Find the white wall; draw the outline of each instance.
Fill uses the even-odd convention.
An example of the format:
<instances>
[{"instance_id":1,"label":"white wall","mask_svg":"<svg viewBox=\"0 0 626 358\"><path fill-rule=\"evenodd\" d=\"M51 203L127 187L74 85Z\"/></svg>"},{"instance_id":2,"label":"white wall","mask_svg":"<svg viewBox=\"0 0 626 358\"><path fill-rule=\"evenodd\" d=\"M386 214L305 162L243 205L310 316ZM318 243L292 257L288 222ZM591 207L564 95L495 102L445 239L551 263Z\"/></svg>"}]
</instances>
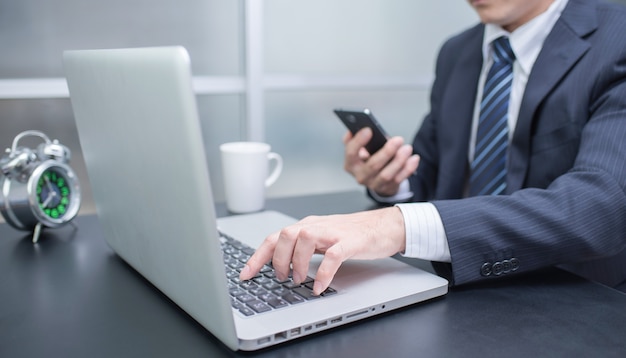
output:
<instances>
[{"instance_id":1,"label":"white wall","mask_svg":"<svg viewBox=\"0 0 626 358\"><path fill-rule=\"evenodd\" d=\"M93 212L93 205L63 77L61 54L65 49L183 45L188 48L199 85L198 102L216 199L223 198L218 145L225 141L260 138L269 142L286 159L283 175L270 191L269 196L330 192L358 187L342 168L343 147L340 140L345 130L332 114L334 107L370 107L389 132L410 139L428 108L427 102L436 52L443 39L478 21L464 0L423 1L419 0L193 0L182 2L175 0L112 0L105 2L93 0L0 0L0 68L0 147L8 147L16 134L25 129L39 129L69 146L74 154L72 165L78 173L86 193L82 213Z\"/></svg>"}]
</instances>

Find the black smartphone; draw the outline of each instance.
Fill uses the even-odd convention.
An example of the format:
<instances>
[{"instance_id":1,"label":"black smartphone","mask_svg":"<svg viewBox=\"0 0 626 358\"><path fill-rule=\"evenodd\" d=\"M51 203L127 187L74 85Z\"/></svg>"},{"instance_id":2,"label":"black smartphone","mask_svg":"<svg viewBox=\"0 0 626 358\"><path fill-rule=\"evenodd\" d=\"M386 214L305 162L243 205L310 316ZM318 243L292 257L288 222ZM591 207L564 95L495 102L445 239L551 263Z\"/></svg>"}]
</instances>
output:
<instances>
[{"instance_id":1,"label":"black smartphone","mask_svg":"<svg viewBox=\"0 0 626 358\"><path fill-rule=\"evenodd\" d=\"M386 133L375 118L369 109L357 110L353 110L335 109L334 112L344 124L351 132L353 134L357 133L361 128L367 127L371 128L373 135L371 139L365 147L370 154L374 153L384 146L388 137Z\"/></svg>"}]
</instances>

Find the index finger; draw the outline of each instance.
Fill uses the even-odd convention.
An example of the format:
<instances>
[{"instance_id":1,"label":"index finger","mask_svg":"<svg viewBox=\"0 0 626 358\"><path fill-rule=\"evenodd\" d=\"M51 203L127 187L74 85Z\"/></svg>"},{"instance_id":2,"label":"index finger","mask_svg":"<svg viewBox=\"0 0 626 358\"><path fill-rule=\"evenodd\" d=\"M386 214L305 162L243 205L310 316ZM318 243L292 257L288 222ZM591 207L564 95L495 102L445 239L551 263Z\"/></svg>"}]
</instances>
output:
<instances>
[{"instance_id":1,"label":"index finger","mask_svg":"<svg viewBox=\"0 0 626 358\"><path fill-rule=\"evenodd\" d=\"M345 137L349 140L345 144L345 148L346 154L350 155L354 155L358 154L359 150L367 144L371 139L373 134L371 129L368 127L364 127L355 134L350 137Z\"/></svg>"},{"instance_id":2,"label":"index finger","mask_svg":"<svg viewBox=\"0 0 626 358\"><path fill-rule=\"evenodd\" d=\"M261 245L257 249L253 255L249 258L244 267L241 271L239 276L240 280L248 280L254 277L258 273L265 264L269 262L273 255L275 249L278 233L273 233L265 239Z\"/></svg>"}]
</instances>

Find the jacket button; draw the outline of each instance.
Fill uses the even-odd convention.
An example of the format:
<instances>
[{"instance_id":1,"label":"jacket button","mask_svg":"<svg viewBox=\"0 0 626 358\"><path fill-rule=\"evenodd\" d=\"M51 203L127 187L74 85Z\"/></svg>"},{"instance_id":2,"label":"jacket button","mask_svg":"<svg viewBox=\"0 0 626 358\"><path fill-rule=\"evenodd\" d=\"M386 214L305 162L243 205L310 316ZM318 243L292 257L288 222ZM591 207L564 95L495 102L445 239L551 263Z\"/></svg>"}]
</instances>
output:
<instances>
[{"instance_id":1,"label":"jacket button","mask_svg":"<svg viewBox=\"0 0 626 358\"><path fill-rule=\"evenodd\" d=\"M480 274L481 272L481 275L486 277L491 275L492 273L492 264L488 262L485 262L481 267Z\"/></svg>"},{"instance_id":2,"label":"jacket button","mask_svg":"<svg viewBox=\"0 0 626 358\"><path fill-rule=\"evenodd\" d=\"M493 263L492 268L493 274L497 276L501 275L503 272L503 265L501 262L497 261L498 262Z\"/></svg>"},{"instance_id":3,"label":"jacket button","mask_svg":"<svg viewBox=\"0 0 626 358\"><path fill-rule=\"evenodd\" d=\"M512 271L516 271L519 267L519 259L515 258L511 258L509 261L511 266L510 270Z\"/></svg>"},{"instance_id":4,"label":"jacket button","mask_svg":"<svg viewBox=\"0 0 626 358\"><path fill-rule=\"evenodd\" d=\"M503 273L506 274L510 272L511 272L511 265L510 260L503 260L502 263L503 269Z\"/></svg>"}]
</instances>

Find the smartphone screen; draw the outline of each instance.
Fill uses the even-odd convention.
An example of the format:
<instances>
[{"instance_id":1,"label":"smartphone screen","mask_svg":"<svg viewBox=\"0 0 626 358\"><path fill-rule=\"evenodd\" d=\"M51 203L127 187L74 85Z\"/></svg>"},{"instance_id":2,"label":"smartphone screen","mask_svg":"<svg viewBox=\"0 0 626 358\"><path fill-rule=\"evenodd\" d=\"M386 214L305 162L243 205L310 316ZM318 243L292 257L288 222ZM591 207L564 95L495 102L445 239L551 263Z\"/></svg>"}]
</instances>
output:
<instances>
[{"instance_id":1,"label":"smartphone screen","mask_svg":"<svg viewBox=\"0 0 626 358\"><path fill-rule=\"evenodd\" d=\"M365 147L370 154L374 154L378 150L383 147L387 140L387 135L369 109L357 110L351 110L335 109L334 112L344 124L351 132L353 134L357 133L361 128L367 127L371 128L373 135L371 139Z\"/></svg>"}]
</instances>

